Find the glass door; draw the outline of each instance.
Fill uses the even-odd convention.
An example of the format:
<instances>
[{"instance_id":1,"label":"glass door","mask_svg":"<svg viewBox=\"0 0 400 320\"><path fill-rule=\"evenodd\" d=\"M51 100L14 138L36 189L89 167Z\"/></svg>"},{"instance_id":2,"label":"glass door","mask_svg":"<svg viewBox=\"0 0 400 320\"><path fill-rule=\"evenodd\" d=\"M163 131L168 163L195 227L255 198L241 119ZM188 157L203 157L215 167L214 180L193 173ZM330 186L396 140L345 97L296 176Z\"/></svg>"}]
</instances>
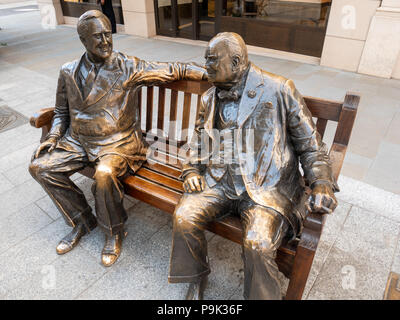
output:
<instances>
[{"instance_id":1,"label":"glass door","mask_svg":"<svg viewBox=\"0 0 400 320\"><path fill-rule=\"evenodd\" d=\"M216 7L221 0L154 0L155 8L157 34L169 36L178 37L196 40L202 40L209 41L216 33Z\"/></svg>"},{"instance_id":2,"label":"glass door","mask_svg":"<svg viewBox=\"0 0 400 320\"><path fill-rule=\"evenodd\" d=\"M198 0L194 1L197 5L197 18L196 16L197 24L197 39L208 41L216 34L216 25L215 21L216 17L216 0Z\"/></svg>"}]
</instances>

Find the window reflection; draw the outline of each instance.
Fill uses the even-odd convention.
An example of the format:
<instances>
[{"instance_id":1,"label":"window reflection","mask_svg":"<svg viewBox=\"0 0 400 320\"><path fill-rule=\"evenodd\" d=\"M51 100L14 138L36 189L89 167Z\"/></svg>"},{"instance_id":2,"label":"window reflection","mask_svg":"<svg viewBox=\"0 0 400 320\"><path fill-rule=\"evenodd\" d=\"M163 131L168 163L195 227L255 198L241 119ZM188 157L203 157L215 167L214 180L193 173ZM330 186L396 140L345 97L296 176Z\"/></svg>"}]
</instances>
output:
<instances>
[{"instance_id":1,"label":"window reflection","mask_svg":"<svg viewBox=\"0 0 400 320\"><path fill-rule=\"evenodd\" d=\"M242 17L274 22L279 22L302 25L321 27L326 27L331 4L331 0L223 0L223 16Z\"/></svg>"}]
</instances>

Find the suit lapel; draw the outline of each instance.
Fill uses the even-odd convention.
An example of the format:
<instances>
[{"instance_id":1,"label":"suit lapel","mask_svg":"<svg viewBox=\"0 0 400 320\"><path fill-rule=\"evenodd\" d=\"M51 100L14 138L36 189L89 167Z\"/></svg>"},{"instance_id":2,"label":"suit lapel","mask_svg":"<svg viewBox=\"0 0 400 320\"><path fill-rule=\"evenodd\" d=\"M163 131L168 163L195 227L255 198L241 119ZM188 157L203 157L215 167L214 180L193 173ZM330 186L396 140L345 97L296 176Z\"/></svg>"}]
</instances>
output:
<instances>
[{"instance_id":1,"label":"suit lapel","mask_svg":"<svg viewBox=\"0 0 400 320\"><path fill-rule=\"evenodd\" d=\"M264 82L261 70L254 65L252 63L246 80L246 83L239 106L237 124L238 122L238 128L241 128L246 120L252 113L256 107L262 95Z\"/></svg>"},{"instance_id":2,"label":"suit lapel","mask_svg":"<svg viewBox=\"0 0 400 320\"><path fill-rule=\"evenodd\" d=\"M98 73L95 81L89 94L83 103L87 106L93 105L101 99L105 94L109 92L122 73L119 67L117 59L117 53L113 52L109 60L105 62L103 66L100 69Z\"/></svg>"},{"instance_id":3,"label":"suit lapel","mask_svg":"<svg viewBox=\"0 0 400 320\"><path fill-rule=\"evenodd\" d=\"M214 130L213 132L215 120L216 100L216 89L214 86L211 94L211 98L209 99L209 103L208 110L209 110L207 118L205 121L204 128L208 135L213 139L214 139Z\"/></svg>"},{"instance_id":4,"label":"suit lapel","mask_svg":"<svg viewBox=\"0 0 400 320\"><path fill-rule=\"evenodd\" d=\"M81 105L83 102L83 98L81 90L77 82L78 76L77 74L80 68L82 61L82 60L85 55L86 54L82 55L78 62L75 65L72 74L72 81L74 85L74 88L77 93L76 97L77 96L79 97L80 103Z\"/></svg>"}]
</instances>

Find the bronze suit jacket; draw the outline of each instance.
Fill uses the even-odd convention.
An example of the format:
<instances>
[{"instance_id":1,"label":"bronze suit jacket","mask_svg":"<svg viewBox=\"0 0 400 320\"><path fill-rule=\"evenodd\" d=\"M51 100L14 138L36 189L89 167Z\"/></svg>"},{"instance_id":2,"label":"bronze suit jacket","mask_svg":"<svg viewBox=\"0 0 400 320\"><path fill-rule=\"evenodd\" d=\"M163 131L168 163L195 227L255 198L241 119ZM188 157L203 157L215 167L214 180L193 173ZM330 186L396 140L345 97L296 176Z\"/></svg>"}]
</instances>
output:
<instances>
[{"instance_id":1,"label":"bronze suit jacket","mask_svg":"<svg viewBox=\"0 0 400 320\"><path fill-rule=\"evenodd\" d=\"M274 209L287 217L293 228L294 235L300 231L305 214L304 178L311 185L318 180L328 181L335 191L337 186L332 175L331 165L325 144L321 140L311 115L302 97L295 87L292 81L265 71L251 64L239 106L237 122L238 128L234 138L240 143L235 144L237 160L239 161L240 169L249 197L258 204ZM211 188L217 183L213 178L212 170L208 169L214 165L212 161L214 149L209 153L203 151L211 146L216 138L214 127L216 109L216 88L212 87L202 96L199 117L196 121L194 135L189 145L190 150L188 159L183 168L183 177L194 170L205 175L208 184ZM299 168L299 159L304 172L303 178Z\"/></svg>"},{"instance_id":2,"label":"bronze suit jacket","mask_svg":"<svg viewBox=\"0 0 400 320\"><path fill-rule=\"evenodd\" d=\"M142 86L183 79L194 80L201 80L205 72L203 68L188 64L148 62L114 51L110 57L99 70L91 91L86 99L82 99L82 93L78 86L76 76L83 58L63 65L59 75L56 99L55 114L49 136L55 136L59 138L58 147L74 153L86 153L90 162L106 154L116 154L124 157L131 168L135 170L136 160L145 160L147 148L141 133L137 91Z\"/></svg>"}]
</instances>

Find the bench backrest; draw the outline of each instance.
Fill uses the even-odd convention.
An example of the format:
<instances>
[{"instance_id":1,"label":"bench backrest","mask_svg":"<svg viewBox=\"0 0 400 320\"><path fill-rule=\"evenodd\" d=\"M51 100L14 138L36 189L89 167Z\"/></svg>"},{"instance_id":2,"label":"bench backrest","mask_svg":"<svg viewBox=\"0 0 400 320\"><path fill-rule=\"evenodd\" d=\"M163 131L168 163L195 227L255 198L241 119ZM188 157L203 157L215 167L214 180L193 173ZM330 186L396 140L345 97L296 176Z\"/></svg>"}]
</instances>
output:
<instances>
[{"instance_id":1,"label":"bench backrest","mask_svg":"<svg viewBox=\"0 0 400 320\"><path fill-rule=\"evenodd\" d=\"M204 81L199 82L182 80L167 84L151 87L144 87L139 94L139 99L141 107L142 130L146 132L152 132L159 136L162 131L163 136L171 140L180 141L185 141L188 135L182 133L194 126L194 122L197 117L200 103L201 94L207 90L211 86L208 82ZM336 179L339 175L355 118L357 110L357 106L360 98L356 94L347 93L344 102L339 102L320 99L309 97L303 97L306 103L313 116L317 119L316 123L317 129L323 139L329 121L333 121L336 128L332 144L330 150L330 155L333 165L333 172ZM182 110L178 109L180 106Z\"/></svg>"}]
</instances>

